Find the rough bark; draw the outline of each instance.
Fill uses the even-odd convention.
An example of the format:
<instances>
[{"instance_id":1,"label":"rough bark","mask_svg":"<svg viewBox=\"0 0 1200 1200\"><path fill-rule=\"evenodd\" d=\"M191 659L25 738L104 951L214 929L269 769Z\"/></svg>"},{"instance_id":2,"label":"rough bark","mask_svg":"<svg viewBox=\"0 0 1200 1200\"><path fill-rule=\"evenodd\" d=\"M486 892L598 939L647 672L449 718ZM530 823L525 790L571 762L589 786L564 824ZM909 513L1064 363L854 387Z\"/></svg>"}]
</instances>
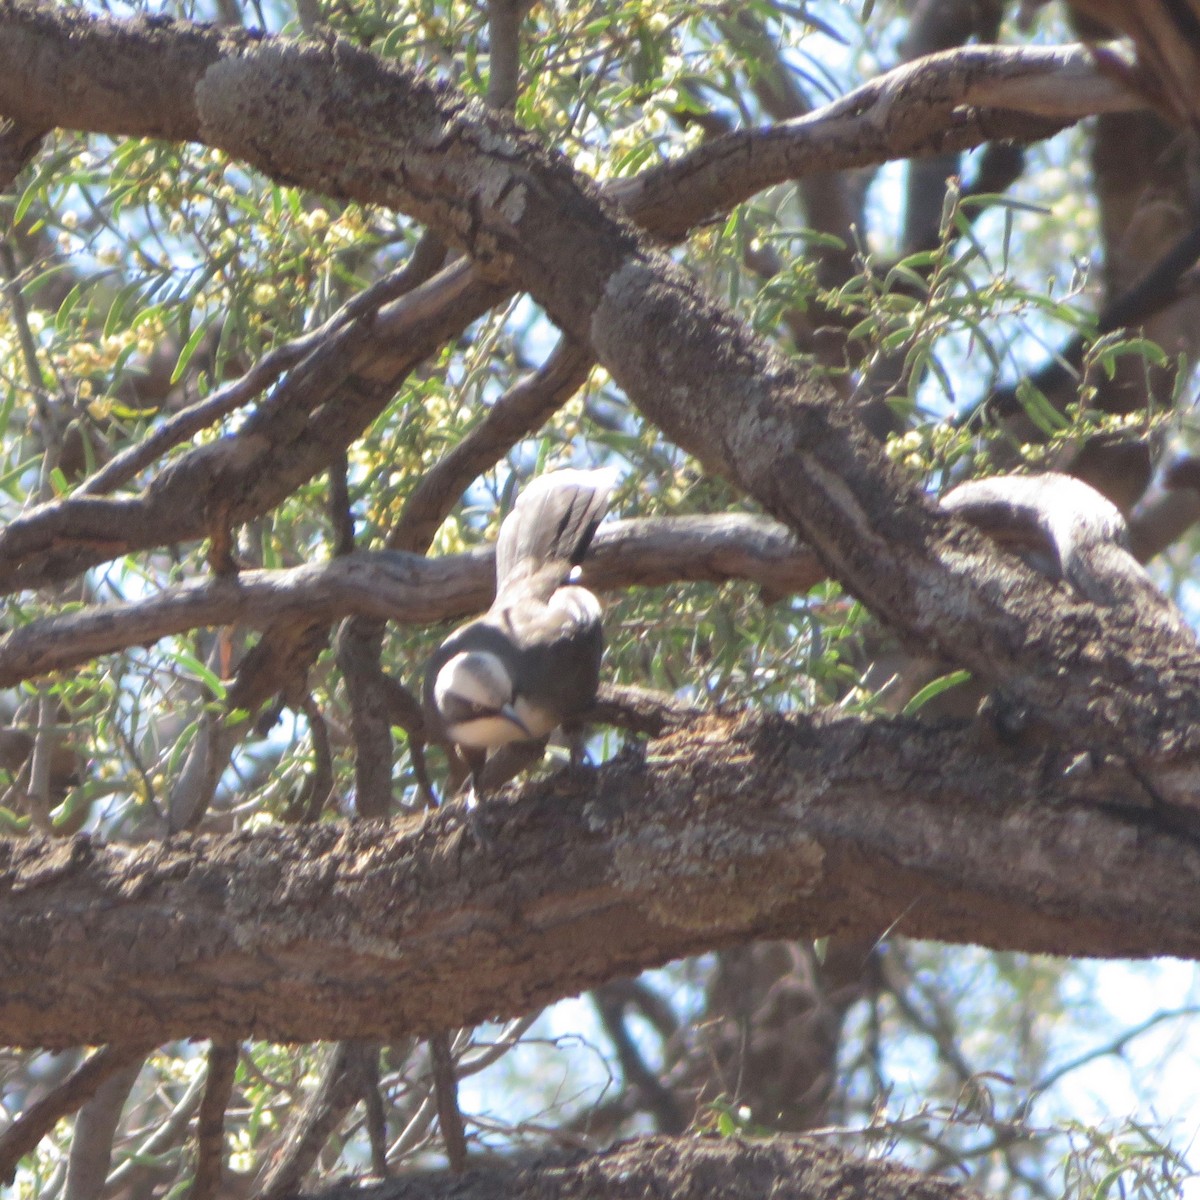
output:
<instances>
[{"instance_id":1,"label":"rough bark","mask_svg":"<svg viewBox=\"0 0 1200 1200\"><path fill-rule=\"evenodd\" d=\"M695 1137L689 1138L647 1137L624 1143L598 1155L555 1152L527 1161L473 1169L461 1177L433 1174L364 1185L349 1184L306 1195L305 1200L503 1200L574 1200L602 1196L609 1200L641 1200L668 1195L673 1200L707 1200L718 1195L725 1200L809 1200L813 1197L855 1196L861 1200L968 1200L978 1194L948 1179L928 1176L892 1163L863 1161L818 1140L781 1137L766 1139Z\"/></svg>"},{"instance_id":2,"label":"rough bark","mask_svg":"<svg viewBox=\"0 0 1200 1200\"><path fill-rule=\"evenodd\" d=\"M0 1043L30 1045L187 1037L304 1041L420 1035L522 1013L595 984L687 955L754 938L896 933L1005 948L1076 955L1200 955L1200 852L1178 813L1161 810L1130 774L1029 745L1000 748L982 726L929 728L908 720L734 719L713 716L572 781L560 775L486 801L466 824L455 807L389 825L325 826L216 837L183 836L139 849L99 846L82 835L65 842L0 843L0 961L7 984L0 996Z\"/></svg>"}]
</instances>

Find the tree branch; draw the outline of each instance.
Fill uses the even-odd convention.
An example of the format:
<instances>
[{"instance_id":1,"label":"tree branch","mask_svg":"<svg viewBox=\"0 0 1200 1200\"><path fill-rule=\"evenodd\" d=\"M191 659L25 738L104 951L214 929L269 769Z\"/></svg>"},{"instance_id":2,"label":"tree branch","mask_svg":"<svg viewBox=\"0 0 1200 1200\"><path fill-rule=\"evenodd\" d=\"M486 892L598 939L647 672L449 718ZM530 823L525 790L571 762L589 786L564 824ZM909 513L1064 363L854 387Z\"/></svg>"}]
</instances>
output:
<instances>
[{"instance_id":1,"label":"tree branch","mask_svg":"<svg viewBox=\"0 0 1200 1200\"><path fill-rule=\"evenodd\" d=\"M1039 140L1093 113L1143 108L1146 104L1098 69L1090 49L1069 45L1056 47L969 46L930 55L888 71L828 105L764 129L734 132L708 141L687 154L612 186L609 191L638 223L662 236L675 237L767 187L797 178L909 158L973 148L989 140Z\"/></svg>"},{"instance_id":2,"label":"tree branch","mask_svg":"<svg viewBox=\"0 0 1200 1200\"><path fill-rule=\"evenodd\" d=\"M182 585L143 601L92 607L32 621L0 639L0 687L193 628L239 624L262 628L288 617L331 623L350 614L419 624L454 619L483 611L494 596L494 551L490 548L434 559L403 552L360 552L294 569L253 571ZM718 582L741 577L757 583L775 597L806 590L825 577L818 563L784 528L767 518L732 514L610 522L599 531L583 577L589 586L599 590L665 584L684 580Z\"/></svg>"},{"instance_id":3,"label":"tree branch","mask_svg":"<svg viewBox=\"0 0 1200 1200\"><path fill-rule=\"evenodd\" d=\"M196 1138L196 1164L189 1200L210 1200L220 1194L221 1180L225 1159L225 1114L233 1089L239 1052L237 1043L214 1043L209 1048L207 1063L206 1085L198 1116Z\"/></svg>"},{"instance_id":4,"label":"tree branch","mask_svg":"<svg viewBox=\"0 0 1200 1200\"><path fill-rule=\"evenodd\" d=\"M523 378L498 399L475 428L468 433L426 473L406 501L402 515L388 539L388 548L425 554L438 529L472 481L499 461L520 439L533 433L585 383L594 361L589 351L565 338L560 341L540 369Z\"/></svg>"},{"instance_id":5,"label":"tree branch","mask_svg":"<svg viewBox=\"0 0 1200 1200\"><path fill-rule=\"evenodd\" d=\"M17 1164L24 1155L32 1151L61 1118L75 1112L89 1099L106 1080L141 1062L148 1050L145 1045L113 1044L100 1049L70 1075L67 1080L49 1094L26 1107L0 1137L0 1181L11 1185Z\"/></svg>"},{"instance_id":6,"label":"tree branch","mask_svg":"<svg viewBox=\"0 0 1200 1200\"><path fill-rule=\"evenodd\" d=\"M644 1137L612 1147L597 1155L556 1151L527 1160L471 1170L458 1178L439 1173L362 1186L349 1183L306 1196L304 1200L476 1200L522 1197L532 1200L569 1200L581 1196L601 1196L615 1200L643 1200L650 1195L695 1200L719 1195L724 1200L808 1200L820 1196L869 1196L876 1200L977 1200L977 1194L948 1179L933 1177L894 1163L864 1161L814 1138L668 1137Z\"/></svg>"},{"instance_id":7,"label":"tree branch","mask_svg":"<svg viewBox=\"0 0 1200 1200\"><path fill-rule=\"evenodd\" d=\"M997 746L982 726L927 727L911 720L834 719L820 715L793 719L708 717L569 783L559 775L483 802L467 826L456 806L393 824L318 825L228 836L184 836L135 849L100 846L83 836L60 842L0 842L0 953L10 984L0 995L0 1043L56 1046L131 1037L159 1043L179 1037L292 1041L419 1036L513 1015L638 970L749 938L891 933L1038 952L1084 955L1200 957L1200 852L1195 834L1171 832L1196 814L1162 808L1127 771L1084 763L1059 747Z\"/></svg>"}]
</instances>

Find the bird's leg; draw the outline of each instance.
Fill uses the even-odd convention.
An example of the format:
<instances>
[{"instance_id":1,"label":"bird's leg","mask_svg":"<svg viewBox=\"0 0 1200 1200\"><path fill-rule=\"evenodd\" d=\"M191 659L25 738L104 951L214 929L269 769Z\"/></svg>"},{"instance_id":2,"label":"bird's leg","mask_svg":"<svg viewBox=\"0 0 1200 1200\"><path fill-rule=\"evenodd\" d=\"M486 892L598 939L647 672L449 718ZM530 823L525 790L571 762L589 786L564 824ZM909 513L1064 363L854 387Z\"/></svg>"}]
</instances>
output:
<instances>
[{"instance_id":1,"label":"bird's leg","mask_svg":"<svg viewBox=\"0 0 1200 1200\"><path fill-rule=\"evenodd\" d=\"M468 776L460 783L459 795L462 802L459 812L463 827L468 830L477 844L487 849L494 848L494 841L480 819L478 805L485 792L485 769L489 753L482 749L458 746L458 753L468 769Z\"/></svg>"},{"instance_id":2,"label":"bird's leg","mask_svg":"<svg viewBox=\"0 0 1200 1200\"><path fill-rule=\"evenodd\" d=\"M563 736L567 743L569 756L568 769L572 774L579 772L584 766L592 766L586 747L586 731L582 724L564 724L562 728Z\"/></svg>"},{"instance_id":3,"label":"bird's leg","mask_svg":"<svg viewBox=\"0 0 1200 1200\"><path fill-rule=\"evenodd\" d=\"M468 786L462 794L467 808L474 809L484 793L484 774L487 758L487 750L459 746L459 752L466 764L469 773L466 782Z\"/></svg>"},{"instance_id":4,"label":"bird's leg","mask_svg":"<svg viewBox=\"0 0 1200 1200\"><path fill-rule=\"evenodd\" d=\"M409 740L409 746L410 758L418 785L418 789L427 809L438 808L440 804L429 775L427 763L425 756L425 739L410 735Z\"/></svg>"}]
</instances>

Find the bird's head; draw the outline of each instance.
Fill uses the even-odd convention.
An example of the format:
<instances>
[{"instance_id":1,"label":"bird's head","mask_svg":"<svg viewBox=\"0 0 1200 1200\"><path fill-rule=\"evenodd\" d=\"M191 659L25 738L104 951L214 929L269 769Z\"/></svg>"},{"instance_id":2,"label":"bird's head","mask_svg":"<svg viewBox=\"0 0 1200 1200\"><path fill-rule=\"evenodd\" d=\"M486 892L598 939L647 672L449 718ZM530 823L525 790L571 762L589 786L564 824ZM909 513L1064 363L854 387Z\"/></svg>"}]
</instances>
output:
<instances>
[{"instance_id":1,"label":"bird's head","mask_svg":"<svg viewBox=\"0 0 1200 1200\"><path fill-rule=\"evenodd\" d=\"M534 738L533 734L514 707L515 693L514 683L505 665L497 655L482 650L455 654L439 670L434 683L434 701L451 738L460 744L489 749L509 742Z\"/></svg>"}]
</instances>

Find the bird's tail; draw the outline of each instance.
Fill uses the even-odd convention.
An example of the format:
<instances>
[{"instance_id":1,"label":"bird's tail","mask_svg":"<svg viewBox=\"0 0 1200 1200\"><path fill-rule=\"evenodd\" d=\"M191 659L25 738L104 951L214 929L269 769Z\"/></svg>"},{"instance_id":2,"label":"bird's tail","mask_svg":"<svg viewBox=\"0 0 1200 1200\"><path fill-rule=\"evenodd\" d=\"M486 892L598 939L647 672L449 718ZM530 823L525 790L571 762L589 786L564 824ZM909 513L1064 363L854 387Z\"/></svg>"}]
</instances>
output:
<instances>
[{"instance_id":1,"label":"bird's tail","mask_svg":"<svg viewBox=\"0 0 1200 1200\"><path fill-rule=\"evenodd\" d=\"M502 525L496 547L497 591L501 592L536 576L545 589L549 593L567 578L572 567L581 562L605 513L619 473L613 468L586 471L571 469L542 474L525 487Z\"/></svg>"}]
</instances>

